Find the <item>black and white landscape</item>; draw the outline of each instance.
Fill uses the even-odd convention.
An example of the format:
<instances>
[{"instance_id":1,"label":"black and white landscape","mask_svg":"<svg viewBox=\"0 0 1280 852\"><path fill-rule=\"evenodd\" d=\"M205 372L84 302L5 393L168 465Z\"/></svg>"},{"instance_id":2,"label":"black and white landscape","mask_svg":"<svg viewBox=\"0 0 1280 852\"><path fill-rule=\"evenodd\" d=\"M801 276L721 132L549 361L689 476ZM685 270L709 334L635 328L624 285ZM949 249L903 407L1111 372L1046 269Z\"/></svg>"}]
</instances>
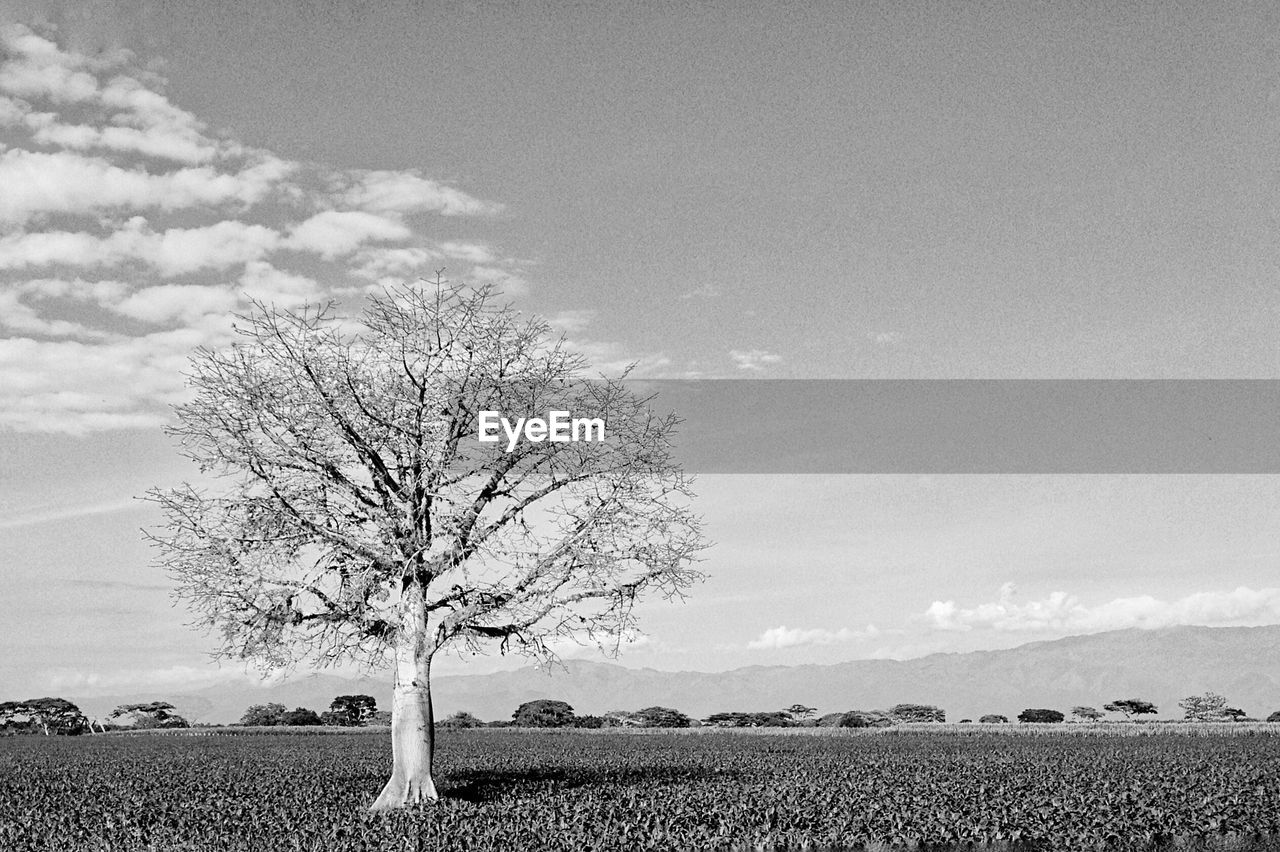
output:
<instances>
[{"instance_id":1,"label":"black and white landscape","mask_svg":"<svg viewBox=\"0 0 1280 852\"><path fill-rule=\"evenodd\" d=\"M804 705L820 715L918 702L944 709L948 722L1144 699L1160 721L1209 723L1212 771L1170 789L1148 784L1150 831L1140 839L1277 831L1270 715L1280 709L1280 251L1276 165L1280 160L1280 10L1223 3L427 3L0 1L0 619L0 702L68 698L98 722L123 705L166 701L192 723L233 724L255 703L324 710L336 695L370 694L395 715L395 743L338 734L364 771L324 807L397 810L437 802L428 720L463 711L498 722L532 699L562 700L586 716L661 705L695 717ZM714 756L703 755L682 812L648 799L636 811L687 820L650 829L761 848L939 838L968 811L937 793L888 835L870 821L806 827L816 799L795 787L792 812L725 794ZM560 758L533 749L530 765L494 780L463 761L440 770L448 806L430 818L478 825L474 849L507 837L500 806L552 776L612 807L618 779L539 764ZM81 758L133 736L108 733L87 746L4 742L37 775L46 758L77 778ZM984 842L1053 835L1051 818L1015 802L1000 819L1046 819L1024 836L976 816L960 834ZM928 764L957 737L987 737L946 728L912 742ZM49 733L27 704L7 706L4 730ZM426 825L399 812L372 849ZM635 781L680 747L653 739ZM652 414L646 393L683 411L683 423ZM1213 713L1185 713L1180 701L1221 695ZM152 740L154 766L170 766L176 741ZM486 755L488 729L447 754ZM90 829L135 842L127 819ZM154 844L211 842L198 834L153 836ZM1143 745L1154 778L1164 741ZM1215 805L1188 817L1179 794ZM290 745L274 744L274 766L291 767ZM502 441L486 441L485 422L506 424ZM705 816L732 798L738 817Z\"/></svg>"}]
</instances>

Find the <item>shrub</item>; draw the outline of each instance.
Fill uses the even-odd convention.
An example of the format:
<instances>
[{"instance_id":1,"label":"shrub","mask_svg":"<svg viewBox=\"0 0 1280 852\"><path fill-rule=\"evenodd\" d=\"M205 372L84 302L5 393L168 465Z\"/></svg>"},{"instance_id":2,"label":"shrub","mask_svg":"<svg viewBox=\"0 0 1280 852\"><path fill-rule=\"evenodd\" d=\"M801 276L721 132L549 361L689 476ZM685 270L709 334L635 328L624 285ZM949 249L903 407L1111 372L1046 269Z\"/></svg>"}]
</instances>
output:
<instances>
[{"instance_id":1,"label":"shrub","mask_svg":"<svg viewBox=\"0 0 1280 852\"><path fill-rule=\"evenodd\" d=\"M1005 716L1001 714L986 714L979 717L979 722L984 723L1008 723L1009 719Z\"/></svg>"}]
</instances>

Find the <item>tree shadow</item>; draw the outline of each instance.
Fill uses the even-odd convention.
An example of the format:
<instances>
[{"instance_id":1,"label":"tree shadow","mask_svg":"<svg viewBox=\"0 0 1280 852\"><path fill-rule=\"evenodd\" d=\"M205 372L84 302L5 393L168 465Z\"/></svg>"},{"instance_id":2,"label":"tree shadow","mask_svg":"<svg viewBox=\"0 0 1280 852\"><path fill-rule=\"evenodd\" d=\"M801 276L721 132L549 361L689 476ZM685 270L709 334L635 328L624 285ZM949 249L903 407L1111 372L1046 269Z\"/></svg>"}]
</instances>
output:
<instances>
[{"instance_id":1,"label":"tree shadow","mask_svg":"<svg viewBox=\"0 0 1280 852\"><path fill-rule=\"evenodd\" d=\"M505 798L521 787L563 790L591 787L599 788L680 785L710 780L737 780L741 774L733 771L690 768L654 767L604 770L548 768L510 770L466 770L450 774L438 787L441 797L476 803L490 802Z\"/></svg>"}]
</instances>

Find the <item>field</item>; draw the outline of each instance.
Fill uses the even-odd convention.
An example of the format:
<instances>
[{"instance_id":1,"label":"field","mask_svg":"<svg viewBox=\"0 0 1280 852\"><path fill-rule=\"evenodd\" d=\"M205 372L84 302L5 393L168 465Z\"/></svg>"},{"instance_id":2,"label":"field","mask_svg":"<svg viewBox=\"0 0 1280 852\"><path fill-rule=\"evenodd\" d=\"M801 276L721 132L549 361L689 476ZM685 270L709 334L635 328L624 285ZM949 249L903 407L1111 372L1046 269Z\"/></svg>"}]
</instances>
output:
<instances>
[{"instance_id":1,"label":"field","mask_svg":"<svg viewBox=\"0 0 1280 852\"><path fill-rule=\"evenodd\" d=\"M17 852L36 850L535 850L952 848L1017 849L1280 848L1264 838L1280 836L1280 733L1258 728L1126 736L1080 729L1037 735L951 727L938 731L772 733L696 732L682 733L443 731L439 738L438 776L444 800L433 806L387 816L365 814L391 766L386 733L256 736L157 736L11 737L0 741L0 849Z\"/></svg>"}]
</instances>

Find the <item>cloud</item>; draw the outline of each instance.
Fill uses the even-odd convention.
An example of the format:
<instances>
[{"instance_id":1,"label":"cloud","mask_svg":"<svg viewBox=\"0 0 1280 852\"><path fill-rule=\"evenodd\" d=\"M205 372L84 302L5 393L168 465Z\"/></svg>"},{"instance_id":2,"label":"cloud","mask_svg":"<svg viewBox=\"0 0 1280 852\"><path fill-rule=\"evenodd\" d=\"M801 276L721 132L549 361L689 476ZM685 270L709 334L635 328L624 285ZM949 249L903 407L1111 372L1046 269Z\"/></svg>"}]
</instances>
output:
<instances>
[{"instance_id":1,"label":"cloud","mask_svg":"<svg viewBox=\"0 0 1280 852\"><path fill-rule=\"evenodd\" d=\"M110 671L89 671L63 668L46 672L48 687L55 691L81 691L94 692L196 689L213 685L238 683L259 686L281 682L284 678L279 675L266 677L231 668L222 669L211 666L192 666L179 664L161 668L139 669L121 669Z\"/></svg>"},{"instance_id":2,"label":"cloud","mask_svg":"<svg viewBox=\"0 0 1280 852\"><path fill-rule=\"evenodd\" d=\"M427 211L437 212L447 216L468 215L490 215L502 211L502 205L477 199L463 192L423 177L416 171L369 171L357 174L353 184L342 193L341 199L343 203L369 211L380 213L405 213Z\"/></svg>"},{"instance_id":3,"label":"cloud","mask_svg":"<svg viewBox=\"0 0 1280 852\"><path fill-rule=\"evenodd\" d=\"M152 323L163 323L179 320L189 321L207 314L227 312L237 303L237 296L227 288L190 284L167 284L140 289L112 307L117 312L133 318Z\"/></svg>"},{"instance_id":4,"label":"cloud","mask_svg":"<svg viewBox=\"0 0 1280 852\"><path fill-rule=\"evenodd\" d=\"M233 173L220 173L210 167L186 168L164 173L152 173L140 168L123 168L102 158L64 152L40 152L15 148L0 154L0 185L6 188L0 195L0 223L21 225L41 214L90 215L112 210L179 210L228 204L251 205L263 199L292 169L282 159L266 158Z\"/></svg>"},{"instance_id":5,"label":"cloud","mask_svg":"<svg viewBox=\"0 0 1280 852\"><path fill-rule=\"evenodd\" d=\"M444 258L441 253L422 247L402 247L398 248L366 248L357 253L354 259L355 266L350 273L357 277L388 284L400 282L410 277L416 277L440 262Z\"/></svg>"},{"instance_id":6,"label":"cloud","mask_svg":"<svg viewBox=\"0 0 1280 852\"><path fill-rule=\"evenodd\" d=\"M0 426L17 430L80 434L107 429L157 427L168 420L169 405L186 398L182 375L190 352L199 345L222 346L231 340L230 318L204 316L195 325L134 337L121 337L102 342L0 338Z\"/></svg>"},{"instance_id":7,"label":"cloud","mask_svg":"<svg viewBox=\"0 0 1280 852\"><path fill-rule=\"evenodd\" d=\"M330 210L319 213L292 227L289 238L283 243L284 247L313 252L328 260L349 254L365 242L380 242L404 240L411 236L411 231L404 224L386 217L362 211L336 211Z\"/></svg>"},{"instance_id":8,"label":"cloud","mask_svg":"<svg viewBox=\"0 0 1280 852\"><path fill-rule=\"evenodd\" d=\"M671 359L663 353L637 353L616 342L572 339L565 342L565 349L582 355L586 359L589 373L593 374L618 375L629 369L631 378L659 378L669 373L673 363Z\"/></svg>"},{"instance_id":9,"label":"cloud","mask_svg":"<svg viewBox=\"0 0 1280 852\"><path fill-rule=\"evenodd\" d=\"M470 271L468 278L474 282L483 285L493 285L506 297L513 298L526 294L529 288L528 281L519 275L504 269L490 266L476 265Z\"/></svg>"},{"instance_id":10,"label":"cloud","mask_svg":"<svg viewBox=\"0 0 1280 852\"><path fill-rule=\"evenodd\" d=\"M163 92L165 81L150 71L133 75L121 71L134 58L127 50L92 58L61 50L56 44L17 24L0 28L0 46L9 57L0 67L0 91L10 97L13 107L6 111L11 120L15 107L37 144L80 150L100 148L193 164L207 163L219 157L235 156L244 150L239 145L207 136L204 122L170 102ZM57 113L33 111L25 101L38 101L53 106L75 105L92 120L92 124L63 122Z\"/></svg>"},{"instance_id":11,"label":"cloud","mask_svg":"<svg viewBox=\"0 0 1280 852\"><path fill-rule=\"evenodd\" d=\"M267 305L276 305L282 307L294 307L320 300L322 293L319 284L312 278L278 269L265 261L255 261L246 265L245 271L239 282L240 287L246 296Z\"/></svg>"},{"instance_id":12,"label":"cloud","mask_svg":"<svg viewBox=\"0 0 1280 852\"><path fill-rule=\"evenodd\" d=\"M60 50L54 42L40 37L24 26L9 24L0 27L0 45L11 58L0 65L0 91L26 98L48 99L58 103L77 103L91 100L99 94L98 82L94 74L83 70L88 64L85 59Z\"/></svg>"},{"instance_id":13,"label":"cloud","mask_svg":"<svg viewBox=\"0 0 1280 852\"><path fill-rule=\"evenodd\" d=\"M579 309L581 310L572 310L562 311L550 317L547 321L554 329L567 334L581 331L593 322L597 312L593 310Z\"/></svg>"},{"instance_id":14,"label":"cloud","mask_svg":"<svg viewBox=\"0 0 1280 852\"><path fill-rule=\"evenodd\" d=\"M756 639L748 642L747 648L755 650L772 650L811 645L831 645L878 637L881 632L873 625L869 625L864 631L854 631L844 627L834 631L820 628L802 629L783 626L767 629Z\"/></svg>"},{"instance_id":15,"label":"cloud","mask_svg":"<svg viewBox=\"0 0 1280 852\"><path fill-rule=\"evenodd\" d=\"M365 287L352 280L387 284L424 274L448 261L468 265L472 282L498 281L509 295L526 291L529 282L479 238L436 241L421 230L428 216L492 216L503 208L413 170L352 170L289 160L216 131L169 96L167 82L131 52L120 50L89 55L62 47L54 36L18 25L0 25L0 264L0 378L0 428L80 434L96 430L154 426L168 419L170 404L185 397L182 375L195 346L222 346L231 340L231 313L245 308L249 298L286 308L354 297Z\"/></svg>"},{"instance_id":16,"label":"cloud","mask_svg":"<svg viewBox=\"0 0 1280 852\"><path fill-rule=\"evenodd\" d=\"M40 315L22 299L22 294L17 291L0 291L0 327L13 332L38 335L44 337L100 337L105 336L103 332L90 329L80 323L61 319L48 319Z\"/></svg>"},{"instance_id":17,"label":"cloud","mask_svg":"<svg viewBox=\"0 0 1280 852\"><path fill-rule=\"evenodd\" d=\"M129 261L137 261L149 265L162 275L178 275L208 269L221 269L258 259L273 250L280 242L279 234L268 227L231 220L194 228L173 228L160 232L153 231L144 217L134 217L119 229L103 237L85 232L52 231L9 235L0 239L0 269L59 266L90 268L116 266Z\"/></svg>"},{"instance_id":18,"label":"cloud","mask_svg":"<svg viewBox=\"0 0 1280 852\"><path fill-rule=\"evenodd\" d=\"M125 500L115 500L91 505L75 506L34 510L26 510L18 514L7 514L0 522L0 528L5 530L56 522L60 523L75 518L134 510L139 509L139 502L132 498ZM87 580L64 581L79 584L89 584L95 581Z\"/></svg>"},{"instance_id":19,"label":"cloud","mask_svg":"<svg viewBox=\"0 0 1280 852\"><path fill-rule=\"evenodd\" d=\"M869 332L867 337L878 345L885 346L894 345L901 342L905 337L899 332L893 331Z\"/></svg>"},{"instance_id":20,"label":"cloud","mask_svg":"<svg viewBox=\"0 0 1280 852\"><path fill-rule=\"evenodd\" d=\"M963 609L953 601L934 601L924 613L924 620L932 629L950 631L991 630L1002 632L1048 632L1085 633L1130 628L1156 628L1181 625L1200 625L1211 626L1280 623L1280 588L1251 589L1243 586L1230 591L1196 593L1168 602L1148 595L1119 598L1092 606L1083 603L1075 596L1057 590L1042 600L1020 603L1015 600L1016 590L1011 582L1000 587L997 601Z\"/></svg>"},{"instance_id":21,"label":"cloud","mask_svg":"<svg viewBox=\"0 0 1280 852\"><path fill-rule=\"evenodd\" d=\"M486 264L493 263L496 259L492 251L488 246L479 243L458 241L447 241L439 244L438 249L446 257L463 260L475 264Z\"/></svg>"},{"instance_id":22,"label":"cloud","mask_svg":"<svg viewBox=\"0 0 1280 852\"><path fill-rule=\"evenodd\" d=\"M763 371L769 366L781 363L784 359L779 355L762 349L740 350L730 350L729 354L738 368L742 370L756 372Z\"/></svg>"}]
</instances>

